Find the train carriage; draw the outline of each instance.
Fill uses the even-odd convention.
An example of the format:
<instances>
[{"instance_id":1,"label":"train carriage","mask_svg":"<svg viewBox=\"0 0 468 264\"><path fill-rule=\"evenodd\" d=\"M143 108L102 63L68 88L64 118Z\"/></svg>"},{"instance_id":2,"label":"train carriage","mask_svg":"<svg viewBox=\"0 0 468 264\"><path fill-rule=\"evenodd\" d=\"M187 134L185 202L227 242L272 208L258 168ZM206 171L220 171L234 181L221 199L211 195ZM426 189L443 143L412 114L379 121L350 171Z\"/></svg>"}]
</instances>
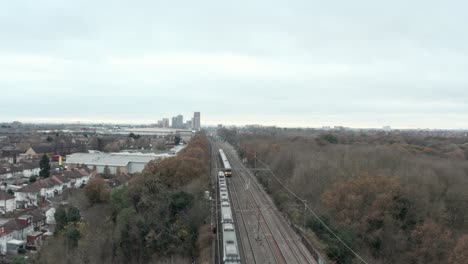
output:
<instances>
[{"instance_id":1,"label":"train carriage","mask_svg":"<svg viewBox=\"0 0 468 264\"><path fill-rule=\"evenodd\" d=\"M233 212L231 207L227 185L227 177L231 177L232 171L230 164L223 150L221 148L219 151L219 155L221 159L223 168L218 173L218 181L221 212L221 217L223 240L223 263L230 264L241 263L240 255L238 246L237 239L234 227L234 223Z\"/></svg>"},{"instance_id":2,"label":"train carriage","mask_svg":"<svg viewBox=\"0 0 468 264\"><path fill-rule=\"evenodd\" d=\"M220 179L224 179L225 177L225 173L223 171L219 171L218 174L218 178Z\"/></svg>"},{"instance_id":3,"label":"train carriage","mask_svg":"<svg viewBox=\"0 0 468 264\"><path fill-rule=\"evenodd\" d=\"M231 208L229 202L225 201L224 200L221 204L221 215L222 223L233 223L233 220Z\"/></svg>"},{"instance_id":4,"label":"train carriage","mask_svg":"<svg viewBox=\"0 0 468 264\"><path fill-rule=\"evenodd\" d=\"M227 191L220 191L220 198L221 196L220 200L223 201L229 202L229 196Z\"/></svg>"},{"instance_id":5,"label":"train carriage","mask_svg":"<svg viewBox=\"0 0 468 264\"><path fill-rule=\"evenodd\" d=\"M223 171L225 175L225 177L231 177L232 173L232 169L230 164L223 150L221 149L219 149L219 152L220 156L223 166Z\"/></svg>"},{"instance_id":6,"label":"train carriage","mask_svg":"<svg viewBox=\"0 0 468 264\"><path fill-rule=\"evenodd\" d=\"M232 223L226 223L222 225L223 231L223 263L241 263L238 245L235 231L234 226Z\"/></svg>"}]
</instances>

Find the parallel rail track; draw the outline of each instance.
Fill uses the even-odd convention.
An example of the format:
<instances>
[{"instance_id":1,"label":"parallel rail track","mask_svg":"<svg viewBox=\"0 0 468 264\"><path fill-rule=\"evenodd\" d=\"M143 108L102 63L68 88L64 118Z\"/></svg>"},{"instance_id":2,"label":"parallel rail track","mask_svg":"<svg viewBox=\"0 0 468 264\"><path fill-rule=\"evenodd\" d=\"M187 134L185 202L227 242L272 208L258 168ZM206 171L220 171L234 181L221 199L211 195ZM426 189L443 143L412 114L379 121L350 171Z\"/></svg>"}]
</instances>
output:
<instances>
[{"instance_id":1,"label":"parallel rail track","mask_svg":"<svg viewBox=\"0 0 468 264\"><path fill-rule=\"evenodd\" d=\"M280 223L281 216L275 209L273 213L276 217L271 217L271 210L259 210L261 227L264 234L273 253L277 263L286 263L290 262L305 263L316 263L307 253L302 245L298 242L300 238L290 238L290 234L286 234L286 231L284 227L285 223ZM246 181L245 176L242 170L250 177L249 183L252 183L254 187L260 190L262 188L254 179L250 172L238 159L231 154L231 164L239 164L238 168L240 169L233 177L238 178L242 185L245 186ZM257 208L260 208L260 204L267 205L271 203L262 191L261 195L257 194L257 199L251 189L248 189L249 202ZM277 240L279 239L273 235L272 226L277 228L275 230L283 240L291 253L288 258L285 255L281 249L280 244ZM265 202L260 202L261 198ZM290 258L293 257L295 261ZM267 221L268 218L271 222Z\"/></svg>"},{"instance_id":2,"label":"parallel rail track","mask_svg":"<svg viewBox=\"0 0 468 264\"><path fill-rule=\"evenodd\" d=\"M260 227L264 234L267 240L268 245L273 253L276 263L287 263L286 259L281 250L279 245L276 240L264 216L263 212L253 194L251 189L249 188L247 191L249 199L248 200L253 207L258 209L260 220ZM236 173L235 175L241 182L242 186L246 186L246 182L243 176L240 175L243 173Z\"/></svg>"},{"instance_id":3,"label":"parallel rail track","mask_svg":"<svg viewBox=\"0 0 468 264\"><path fill-rule=\"evenodd\" d=\"M239 235L238 237L238 241L241 245L243 254L242 254L244 261L244 263L257 263L256 255L253 253L254 251L251 241L252 239L250 232L248 232L248 230L244 216L236 189L234 185L228 185L228 188L231 199L233 211L233 213L235 209L234 202L235 200L237 205L238 210L238 214L233 214L235 218L236 231L237 230ZM241 223L243 229L247 235L248 247L248 249L246 249L244 243L240 234L241 230L240 229L240 225ZM250 258L247 257L247 252L251 252L252 257ZM240 219L241 221L240 222L236 215L240 215ZM250 261L253 260L253 262ZM232 198L234 197L235 199Z\"/></svg>"}]
</instances>

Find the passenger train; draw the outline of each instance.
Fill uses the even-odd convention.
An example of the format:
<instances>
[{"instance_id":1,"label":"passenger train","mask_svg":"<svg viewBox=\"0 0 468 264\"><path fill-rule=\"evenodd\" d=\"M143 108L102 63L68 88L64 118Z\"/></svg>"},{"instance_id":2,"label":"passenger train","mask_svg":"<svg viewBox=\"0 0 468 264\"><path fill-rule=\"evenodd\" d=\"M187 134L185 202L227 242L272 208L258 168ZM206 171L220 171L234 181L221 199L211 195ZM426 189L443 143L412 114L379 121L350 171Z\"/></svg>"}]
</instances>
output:
<instances>
[{"instance_id":1,"label":"passenger train","mask_svg":"<svg viewBox=\"0 0 468 264\"><path fill-rule=\"evenodd\" d=\"M240 260L236 235L234 227L234 224L230 223L226 223L222 225L223 231L223 252L224 250L223 258L223 262L226 263L241 263Z\"/></svg>"},{"instance_id":2,"label":"passenger train","mask_svg":"<svg viewBox=\"0 0 468 264\"><path fill-rule=\"evenodd\" d=\"M230 164L223 150L221 149L219 149L219 152L220 156L223 166L223 171L226 177L231 177L232 173L232 169Z\"/></svg>"},{"instance_id":3,"label":"passenger train","mask_svg":"<svg viewBox=\"0 0 468 264\"><path fill-rule=\"evenodd\" d=\"M222 235L223 239L223 263L228 264L237 264L241 263L240 255L237 240L232 210L229 195L227 188L227 184L226 179L227 175L225 170L218 173L218 182L221 212ZM226 158L227 165L230 170L229 163ZM223 156L222 150L220 150L220 155Z\"/></svg>"}]
</instances>

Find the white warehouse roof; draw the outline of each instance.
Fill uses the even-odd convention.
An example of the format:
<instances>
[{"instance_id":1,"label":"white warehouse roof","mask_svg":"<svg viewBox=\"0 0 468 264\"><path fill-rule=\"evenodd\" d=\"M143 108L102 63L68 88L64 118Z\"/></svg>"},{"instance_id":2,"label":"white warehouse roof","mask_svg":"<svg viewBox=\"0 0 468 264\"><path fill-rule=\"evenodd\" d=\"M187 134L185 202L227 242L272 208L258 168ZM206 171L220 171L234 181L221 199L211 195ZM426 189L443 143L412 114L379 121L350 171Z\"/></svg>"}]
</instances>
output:
<instances>
[{"instance_id":1,"label":"white warehouse roof","mask_svg":"<svg viewBox=\"0 0 468 264\"><path fill-rule=\"evenodd\" d=\"M136 163L147 163L153 160L161 158L167 155L160 155L152 154L154 155L143 154L139 155L133 154L105 153L76 153L67 156L65 164L74 164L97 165L95 166L103 165L123 167L128 165L129 162Z\"/></svg>"}]
</instances>

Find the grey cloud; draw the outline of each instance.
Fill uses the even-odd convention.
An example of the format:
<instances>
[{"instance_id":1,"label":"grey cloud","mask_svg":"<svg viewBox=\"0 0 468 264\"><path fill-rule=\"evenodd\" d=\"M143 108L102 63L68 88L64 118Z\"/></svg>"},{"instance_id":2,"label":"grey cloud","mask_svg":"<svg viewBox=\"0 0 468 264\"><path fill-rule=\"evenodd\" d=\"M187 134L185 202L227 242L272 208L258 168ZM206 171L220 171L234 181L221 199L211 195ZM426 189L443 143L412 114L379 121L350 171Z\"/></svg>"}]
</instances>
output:
<instances>
[{"instance_id":1,"label":"grey cloud","mask_svg":"<svg viewBox=\"0 0 468 264\"><path fill-rule=\"evenodd\" d=\"M394 1L386 3L375 1L237 1L233 2L211 1L48 1L8 1L0 4L0 85L4 102L0 106L0 120L37 119L55 116L65 120L76 118L98 119L155 120L164 115L201 110L209 123L225 122L237 123L243 118L250 123L253 116L258 116L258 123L264 121L288 124L288 120L299 119L305 124L329 124L326 120L361 125L374 125L379 122L395 126L418 126L427 126L432 121L434 127L460 128L460 119L467 116L468 84L468 38L466 10L468 6L464 1ZM30 103L38 110L29 111L17 106ZM115 60L134 61L134 64L115 66ZM161 64L161 56L168 58Z\"/></svg>"}]
</instances>

